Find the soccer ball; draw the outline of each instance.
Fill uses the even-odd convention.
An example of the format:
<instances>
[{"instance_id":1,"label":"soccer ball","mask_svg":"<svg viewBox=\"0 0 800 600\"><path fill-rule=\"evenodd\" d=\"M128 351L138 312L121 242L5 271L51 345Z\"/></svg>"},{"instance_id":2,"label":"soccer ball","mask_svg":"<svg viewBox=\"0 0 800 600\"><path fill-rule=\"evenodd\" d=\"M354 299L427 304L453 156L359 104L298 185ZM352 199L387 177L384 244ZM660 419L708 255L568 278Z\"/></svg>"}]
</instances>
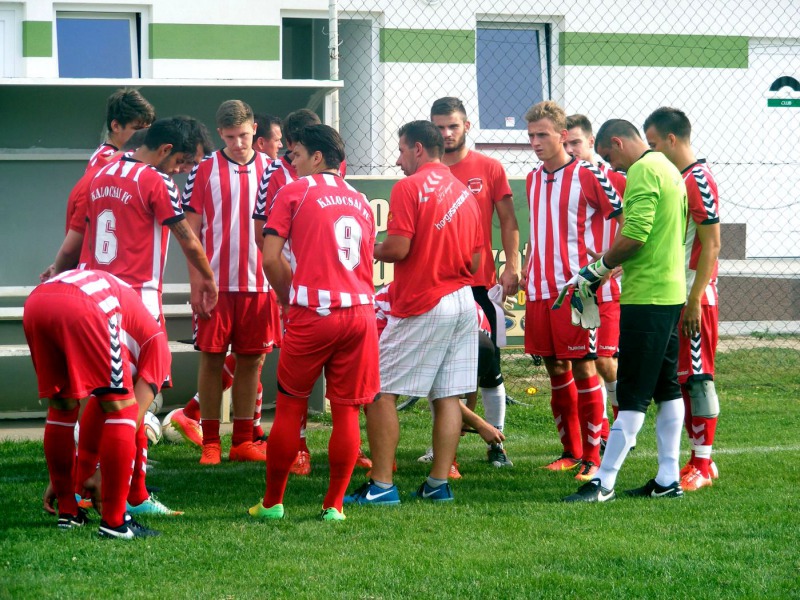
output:
<instances>
[{"instance_id":1,"label":"soccer ball","mask_svg":"<svg viewBox=\"0 0 800 600\"><path fill-rule=\"evenodd\" d=\"M148 441L148 446L156 445L160 440L162 436L162 427L157 417L152 413L146 411L142 426L145 427L145 431Z\"/></svg>"},{"instance_id":2,"label":"soccer ball","mask_svg":"<svg viewBox=\"0 0 800 600\"><path fill-rule=\"evenodd\" d=\"M166 442L177 444L183 443L183 437L175 428L172 424L171 419L172 415L177 411L182 409L176 409L169 412L164 418L161 425L163 436Z\"/></svg>"},{"instance_id":3,"label":"soccer ball","mask_svg":"<svg viewBox=\"0 0 800 600\"><path fill-rule=\"evenodd\" d=\"M148 412L152 413L156 415L161 411L163 404L163 397L160 392L155 395L154 399L148 408Z\"/></svg>"}]
</instances>

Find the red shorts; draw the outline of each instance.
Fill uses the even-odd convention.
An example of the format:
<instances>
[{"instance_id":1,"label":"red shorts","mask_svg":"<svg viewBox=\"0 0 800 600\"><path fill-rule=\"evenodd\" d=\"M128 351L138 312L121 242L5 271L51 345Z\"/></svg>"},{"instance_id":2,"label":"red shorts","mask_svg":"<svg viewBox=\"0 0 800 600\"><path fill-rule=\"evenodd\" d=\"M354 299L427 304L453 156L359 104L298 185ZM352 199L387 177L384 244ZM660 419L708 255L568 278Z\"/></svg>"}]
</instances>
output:
<instances>
[{"instance_id":1,"label":"red shorts","mask_svg":"<svg viewBox=\"0 0 800 600\"><path fill-rule=\"evenodd\" d=\"M283 335L283 326L281 316L281 307L274 290L270 289L269 294L270 298L268 307L269 313L269 330L272 336L274 348L280 348Z\"/></svg>"},{"instance_id":2,"label":"red shorts","mask_svg":"<svg viewBox=\"0 0 800 600\"><path fill-rule=\"evenodd\" d=\"M121 340L117 314L110 319L96 303L78 288L69 284L53 283L35 289L24 304L23 326L37 376L39 397L78 399L92 395L113 395L115 399L133 397L133 384L128 352Z\"/></svg>"},{"instance_id":3,"label":"red shorts","mask_svg":"<svg viewBox=\"0 0 800 600\"><path fill-rule=\"evenodd\" d=\"M718 342L718 305L702 305L700 332L689 338L684 335L679 326L678 381L682 384L686 383L691 377L700 380L714 379L715 354Z\"/></svg>"},{"instance_id":4,"label":"red shorts","mask_svg":"<svg viewBox=\"0 0 800 600\"><path fill-rule=\"evenodd\" d=\"M609 301L598 304L601 325L597 330L597 357L617 357L619 349L619 341L620 329L619 325L620 317L620 305L618 301Z\"/></svg>"},{"instance_id":5,"label":"red shorts","mask_svg":"<svg viewBox=\"0 0 800 600\"><path fill-rule=\"evenodd\" d=\"M290 395L305 398L309 396L324 367L325 372L326 390L325 396L333 403L353 405L371 403L380 389L378 339L374 308L371 304L346 308L333 309L330 315L322 317L313 310L294 306L290 308L278 364L277 377L279 386Z\"/></svg>"},{"instance_id":6,"label":"red shorts","mask_svg":"<svg viewBox=\"0 0 800 600\"><path fill-rule=\"evenodd\" d=\"M552 305L555 299L532 301L526 302L525 327L525 351L529 354L568 360L577 359L596 359L596 338L594 330L587 330L571 324L571 313L569 303L571 295L568 295L560 309L552 310Z\"/></svg>"},{"instance_id":7,"label":"red shorts","mask_svg":"<svg viewBox=\"0 0 800 600\"><path fill-rule=\"evenodd\" d=\"M271 351L273 346L272 330L270 325L271 317L269 305L271 304L270 294L261 292L219 292L218 302L211 314L210 320L195 319L195 347L199 350L211 353L227 352L230 345L231 352L243 354L263 354Z\"/></svg>"}]
</instances>

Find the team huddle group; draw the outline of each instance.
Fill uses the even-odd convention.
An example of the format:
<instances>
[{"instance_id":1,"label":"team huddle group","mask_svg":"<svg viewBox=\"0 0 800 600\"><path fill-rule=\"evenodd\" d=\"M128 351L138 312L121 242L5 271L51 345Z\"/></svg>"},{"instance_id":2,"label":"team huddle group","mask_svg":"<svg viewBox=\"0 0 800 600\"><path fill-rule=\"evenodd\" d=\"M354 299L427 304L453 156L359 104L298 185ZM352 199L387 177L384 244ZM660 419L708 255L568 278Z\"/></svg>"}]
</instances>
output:
<instances>
[{"instance_id":1,"label":"team huddle group","mask_svg":"<svg viewBox=\"0 0 800 600\"><path fill-rule=\"evenodd\" d=\"M412 121L400 127L398 164L405 176L391 190L386 236L379 243L369 200L345 181L345 145L340 135L305 108L282 119L257 115L240 99L221 103L215 121L225 147L213 152L207 128L191 117L156 119L153 107L134 89L121 89L108 98L107 136L69 196L65 242L25 304L23 322L42 397L50 400L43 444L51 482L43 501L65 530L89 521L80 498L92 498L101 514L100 536L125 540L158 533L133 519L144 514L177 515L148 492L146 485L147 438L141 420L161 388L170 386L170 357L161 300L167 242L173 233L187 260L199 363L198 394L170 417L176 430L202 448L201 465L221 463L220 425L222 389L232 388L233 430L229 461L266 461L267 481L263 499L248 511L256 519L284 518L283 498L290 473L309 474L311 457L304 439L308 400L315 382L324 373L333 424L329 445L330 478L320 517L324 521L344 520L343 504L398 505L402 499L392 479L400 430L395 403L400 395L429 398L433 419L432 446L421 460L431 463L430 473L413 496L431 502L454 500L448 477L458 477L456 452L463 427L474 428L486 442L488 462L501 469L513 466L503 446L506 398L499 353L504 337L503 301L521 288L526 294L525 351L542 357L553 388L551 405L563 452L546 470L574 472L583 485L565 501L612 501L617 474L639 431L651 399L657 403L658 473L630 495L673 498L711 484L718 474L710 455L719 408L713 381L717 328L716 278L719 232L717 187L707 165L691 152L689 119L679 109L659 108L644 123L645 142L634 125L618 118L605 122L594 137L590 121L545 100L526 112L530 142L539 163L526 179L530 232L523 266L518 265L519 235L510 185L500 162L466 147L470 125L463 102L450 96L434 101L429 120ZM261 366L271 348L280 346L274 423L268 437L260 426ZM373 261L394 262L395 280L375 295ZM492 254L492 219L497 213L506 261L498 277ZM684 423L692 444L691 460L679 470L680 437ZM367 482L346 495L355 464L371 468ZM364 409L371 461L361 450L359 411ZM170 175L190 172L182 196ZM484 419L473 412L479 388L484 406ZM614 419L609 429L605 402L612 403ZM72 438L81 414L77 454Z\"/></svg>"}]
</instances>

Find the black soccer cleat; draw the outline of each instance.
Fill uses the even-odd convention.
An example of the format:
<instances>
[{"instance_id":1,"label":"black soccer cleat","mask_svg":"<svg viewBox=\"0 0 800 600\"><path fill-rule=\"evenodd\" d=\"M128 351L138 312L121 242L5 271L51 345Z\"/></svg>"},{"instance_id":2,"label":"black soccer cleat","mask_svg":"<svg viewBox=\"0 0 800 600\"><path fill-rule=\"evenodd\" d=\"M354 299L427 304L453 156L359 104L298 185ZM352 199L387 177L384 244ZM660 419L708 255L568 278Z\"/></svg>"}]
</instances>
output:
<instances>
[{"instance_id":1,"label":"black soccer cleat","mask_svg":"<svg viewBox=\"0 0 800 600\"><path fill-rule=\"evenodd\" d=\"M609 490L601 486L599 479L592 479L577 490L577 492L563 499L564 502L607 502L612 501L617 497L613 489Z\"/></svg>"},{"instance_id":2,"label":"black soccer cleat","mask_svg":"<svg viewBox=\"0 0 800 600\"><path fill-rule=\"evenodd\" d=\"M98 532L99 536L104 538L130 540L139 537L151 537L160 535L160 532L148 528L135 521L130 515L126 513L122 524L117 527L111 527L105 521L101 521Z\"/></svg>"},{"instance_id":3,"label":"black soccer cleat","mask_svg":"<svg viewBox=\"0 0 800 600\"><path fill-rule=\"evenodd\" d=\"M66 513L59 513L57 525L59 529L65 530L86 525L89 521L87 511L79 506L77 515L74 516Z\"/></svg>"},{"instance_id":4,"label":"black soccer cleat","mask_svg":"<svg viewBox=\"0 0 800 600\"><path fill-rule=\"evenodd\" d=\"M678 481L673 482L667 486L661 486L654 479L650 479L643 487L624 491L626 495L633 497L666 498L674 498L678 499L683 497L684 493Z\"/></svg>"}]
</instances>

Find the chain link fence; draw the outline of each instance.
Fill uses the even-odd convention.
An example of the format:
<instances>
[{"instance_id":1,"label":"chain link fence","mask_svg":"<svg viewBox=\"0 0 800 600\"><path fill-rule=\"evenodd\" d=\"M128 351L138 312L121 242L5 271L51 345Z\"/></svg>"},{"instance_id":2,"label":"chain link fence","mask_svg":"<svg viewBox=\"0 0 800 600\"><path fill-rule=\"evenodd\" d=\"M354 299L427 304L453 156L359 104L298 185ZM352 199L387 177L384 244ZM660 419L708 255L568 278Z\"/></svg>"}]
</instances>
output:
<instances>
[{"instance_id":1,"label":"chain link fence","mask_svg":"<svg viewBox=\"0 0 800 600\"><path fill-rule=\"evenodd\" d=\"M391 3L384 0L339 0L339 76L346 84L340 95L340 129L348 145L348 173L365 183L403 177L395 165L398 127L408 121L428 118L433 100L455 95L464 101L472 127L467 139L470 147L501 160L512 182L523 245L528 232L524 177L538 162L529 146L524 114L532 104L552 98L570 113L586 114L597 129L608 118L625 118L640 127L647 115L661 105L681 108L693 122L692 144L698 157L707 158L719 184L722 242L719 279L721 352L747 352L746 367L754 381L769 381L774 370L786 368L800 348L800 252L796 242L800 227L800 10L794 0L775 0L756 3L717 0L701 3L678 0L666 3L613 0L593 2L512 0L484 1L412 0ZM522 399L532 390L548 386L543 368L536 368L520 349L507 349L504 370L510 392ZM512 325L518 327L521 308L517 303Z\"/></svg>"}]
</instances>

